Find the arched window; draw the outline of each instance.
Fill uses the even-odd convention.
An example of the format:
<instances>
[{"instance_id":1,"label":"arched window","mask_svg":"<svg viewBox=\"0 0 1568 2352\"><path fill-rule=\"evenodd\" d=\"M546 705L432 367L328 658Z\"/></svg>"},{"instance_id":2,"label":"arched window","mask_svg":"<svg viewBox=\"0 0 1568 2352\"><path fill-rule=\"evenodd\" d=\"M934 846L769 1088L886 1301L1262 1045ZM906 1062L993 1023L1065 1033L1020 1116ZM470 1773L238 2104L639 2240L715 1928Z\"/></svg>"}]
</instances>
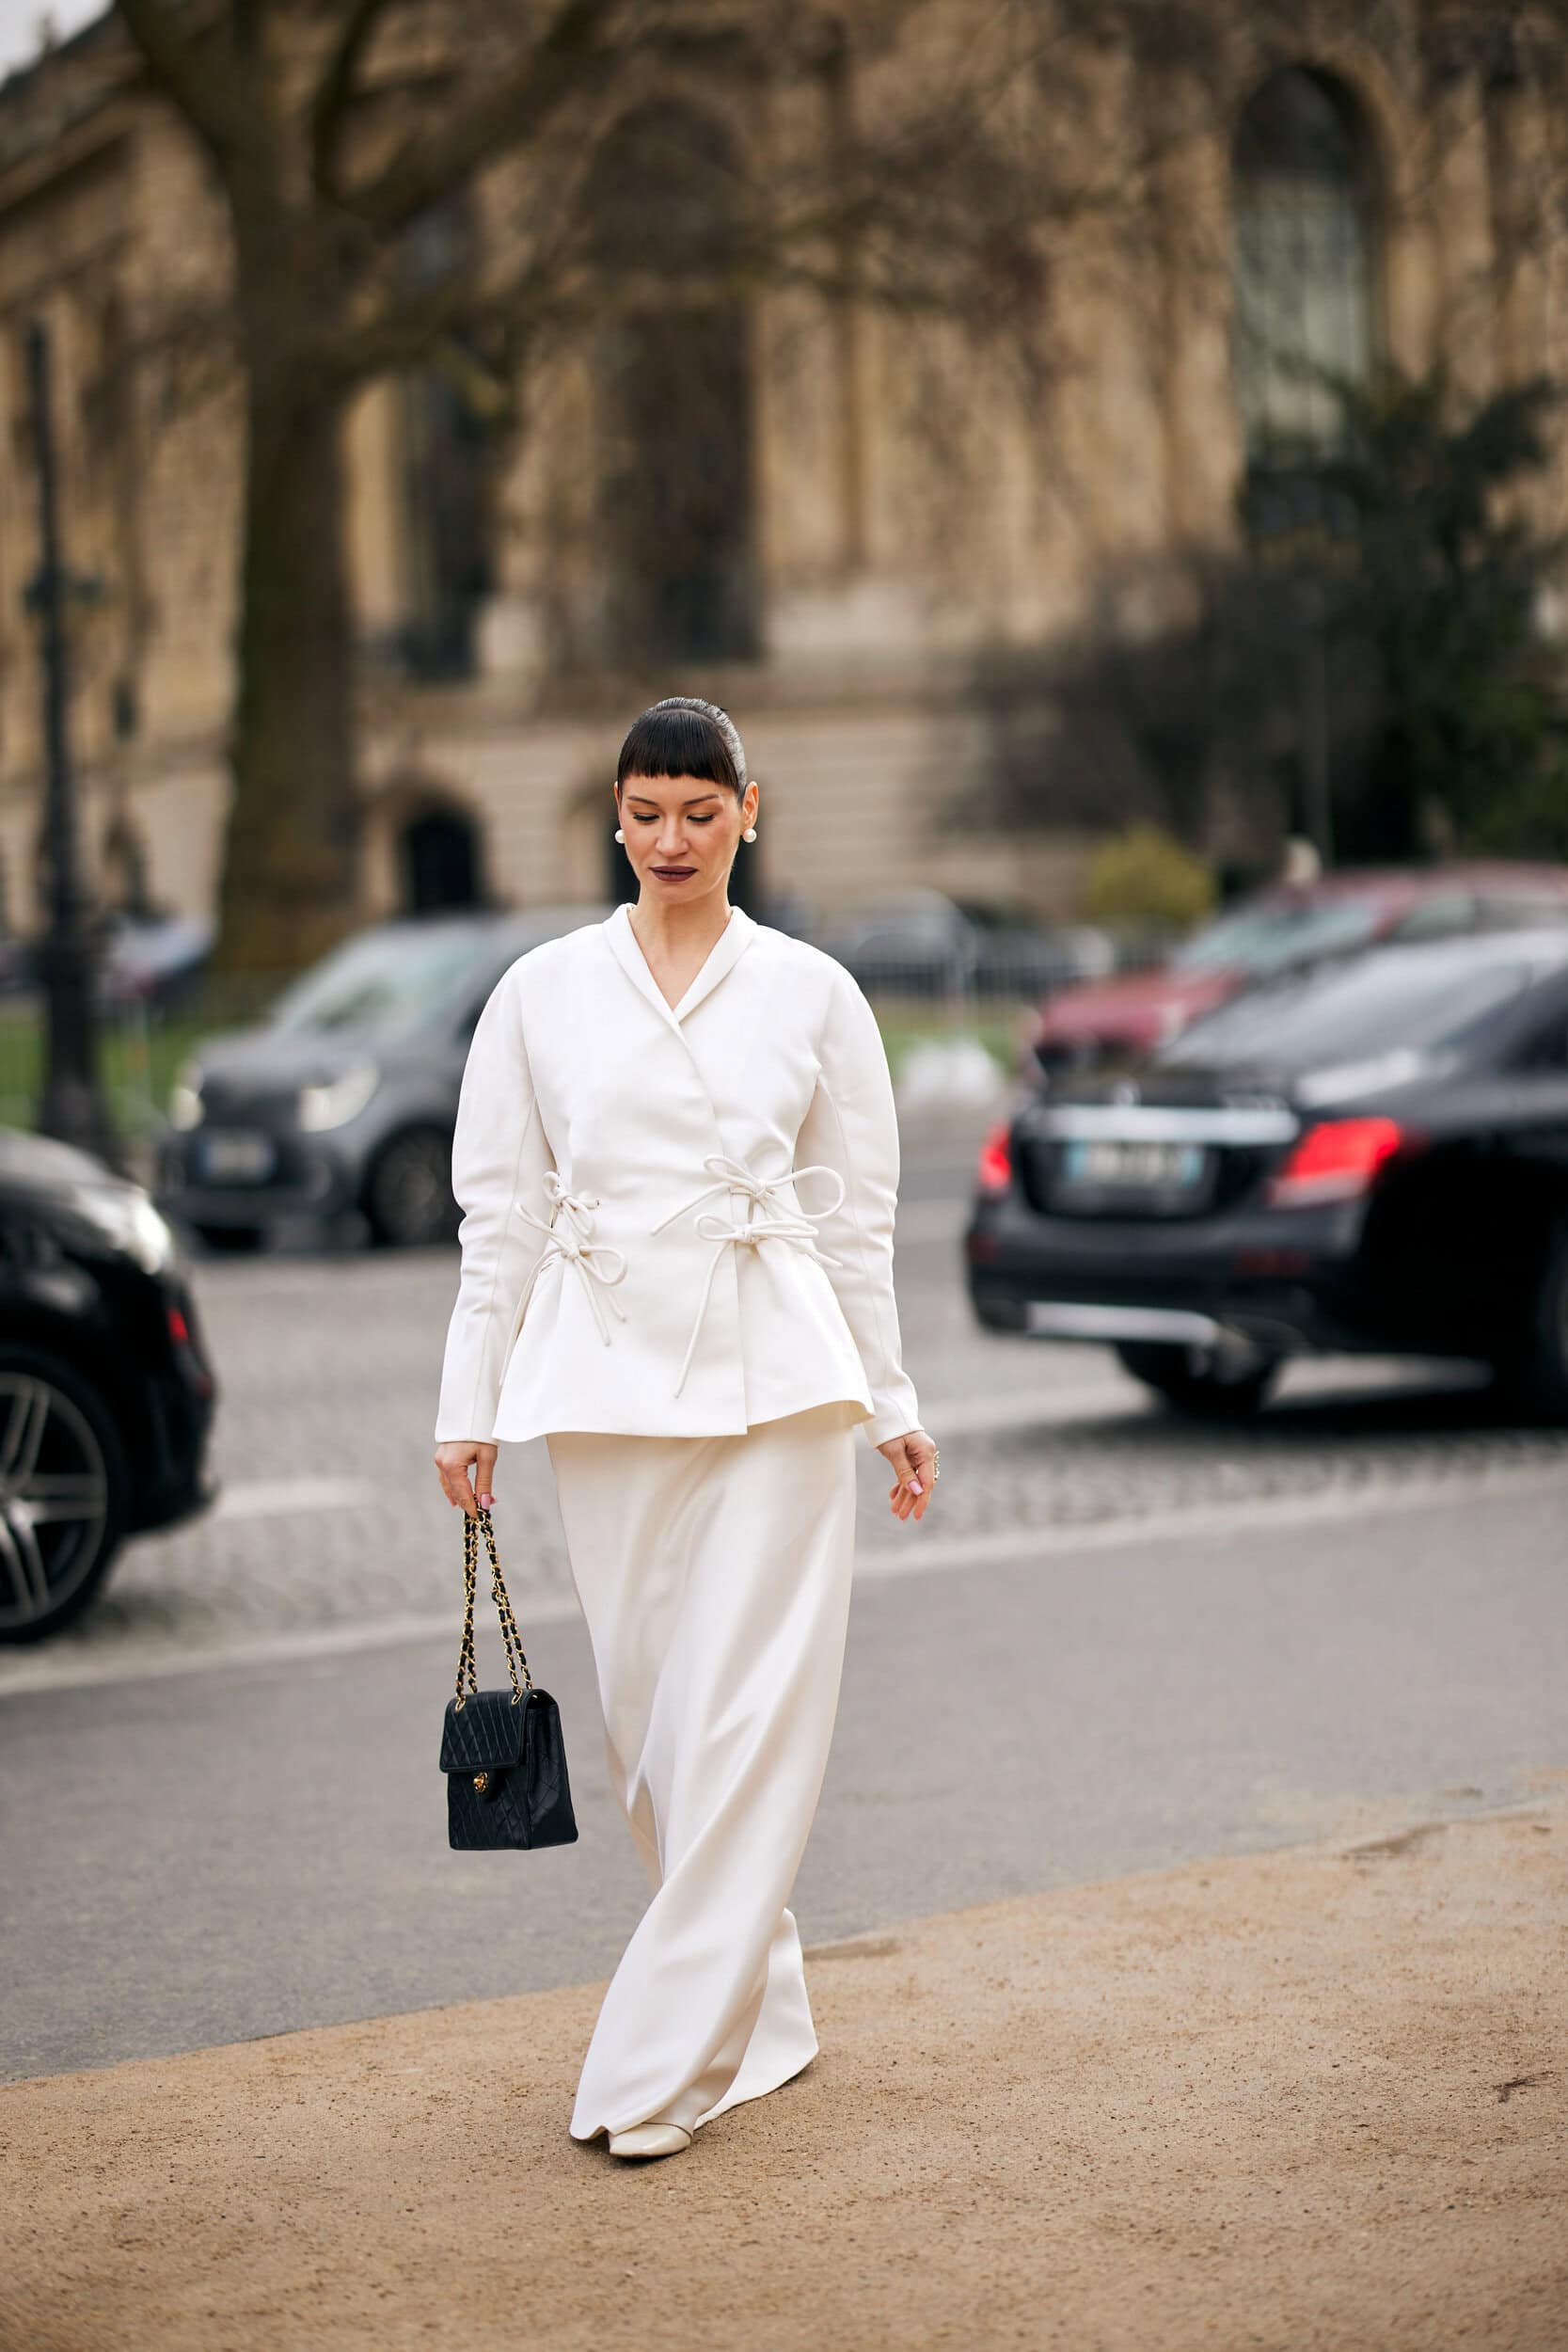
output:
<instances>
[{"instance_id":1,"label":"arched window","mask_svg":"<svg viewBox=\"0 0 1568 2352\"><path fill-rule=\"evenodd\" d=\"M1335 445L1340 413L1332 380L1365 381L1374 355L1376 197L1370 137L1358 105L1340 86L1303 68L1275 72L1256 93L1242 116L1233 150L1237 389L1248 461L1275 467L1307 464Z\"/></svg>"},{"instance_id":2,"label":"arched window","mask_svg":"<svg viewBox=\"0 0 1568 2352\"><path fill-rule=\"evenodd\" d=\"M402 911L416 914L475 907L483 902L480 845L475 827L465 812L446 805L430 805L408 818L398 838Z\"/></svg>"},{"instance_id":3,"label":"arched window","mask_svg":"<svg viewBox=\"0 0 1568 2352\"><path fill-rule=\"evenodd\" d=\"M621 119L603 143L588 196L589 248L595 268L615 294L636 288L638 298L625 310L612 301L597 355L600 519L607 571L607 648L611 660L742 659L755 650L751 316L749 306L725 289L739 252L741 176L736 146L723 125L702 110L672 102L641 106Z\"/></svg>"},{"instance_id":4,"label":"arched window","mask_svg":"<svg viewBox=\"0 0 1568 2352\"><path fill-rule=\"evenodd\" d=\"M475 623L492 585L489 543L489 439L486 421L473 401L466 375L461 342L454 337L441 353L401 377L401 483L406 574L401 648L404 667L415 677L441 680L467 677L475 667ZM472 226L461 207L446 204L418 216L405 237L404 262L406 279L416 289L441 285L474 266Z\"/></svg>"}]
</instances>

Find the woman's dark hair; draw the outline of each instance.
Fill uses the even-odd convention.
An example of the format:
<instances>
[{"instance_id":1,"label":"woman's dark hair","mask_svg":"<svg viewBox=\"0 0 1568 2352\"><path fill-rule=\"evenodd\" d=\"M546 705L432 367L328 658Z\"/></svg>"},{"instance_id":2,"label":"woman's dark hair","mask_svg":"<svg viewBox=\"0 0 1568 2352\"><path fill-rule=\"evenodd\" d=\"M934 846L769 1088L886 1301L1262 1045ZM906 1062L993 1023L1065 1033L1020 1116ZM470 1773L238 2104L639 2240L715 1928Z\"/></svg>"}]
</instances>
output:
<instances>
[{"instance_id":1,"label":"woman's dark hair","mask_svg":"<svg viewBox=\"0 0 1568 2352\"><path fill-rule=\"evenodd\" d=\"M744 792L747 777L744 749L734 723L720 706L692 697L669 697L645 709L633 723L622 745L616 772L618 787L629 776L689 776L733 790L738 800Z\"/></svg>"}]
</instances>

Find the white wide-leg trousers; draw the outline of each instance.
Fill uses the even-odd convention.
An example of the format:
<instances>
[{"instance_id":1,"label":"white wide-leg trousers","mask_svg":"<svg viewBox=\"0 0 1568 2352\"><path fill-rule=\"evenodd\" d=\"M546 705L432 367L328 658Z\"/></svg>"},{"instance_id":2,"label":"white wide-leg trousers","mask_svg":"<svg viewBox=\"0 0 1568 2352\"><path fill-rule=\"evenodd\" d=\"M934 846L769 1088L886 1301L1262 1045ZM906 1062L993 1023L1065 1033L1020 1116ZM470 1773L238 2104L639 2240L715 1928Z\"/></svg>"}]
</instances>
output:
<instances>
[{"instance_id":1,"label":"white wide-leg trousers","mask_svg":"<svg viewBox=\"0 0 1568 2352\"><path fill-rule=\"evenodd\" d=\"M691 1438L555 1432L547 1437L568 1554L594 1650L610 1775L654 1892L604 1998L582 2070L570 2131L580 2140L657 2118L695 2129L729 2107L772 2090L806 2065L817 2050L795 1919L786 1906L817 1804L838 1702L853 1565L856 1406L836 1402L752 1426L743 1435Z\"/></svg>"}]
</instances>

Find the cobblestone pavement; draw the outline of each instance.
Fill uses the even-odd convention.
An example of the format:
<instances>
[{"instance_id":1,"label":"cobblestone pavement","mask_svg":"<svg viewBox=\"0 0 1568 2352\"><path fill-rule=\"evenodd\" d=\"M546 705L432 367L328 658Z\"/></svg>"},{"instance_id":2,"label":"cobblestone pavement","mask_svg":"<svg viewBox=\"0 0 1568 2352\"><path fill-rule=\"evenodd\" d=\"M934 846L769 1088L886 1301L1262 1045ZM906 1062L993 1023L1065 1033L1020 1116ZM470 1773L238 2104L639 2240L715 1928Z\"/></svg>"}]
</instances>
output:
<instances>
[{"instance_id":1,"label":"cobblestone pavement","mask_svg":"<svg viewBox=\"0 0 1568 2352\"><path fill-rule=\"evenodd\" d=\"M197 1263L194 1277L223 1388L215 1452L225 1495L203 1522L128 1548L99 1607L48 1648L51 1662L140 1659L327 1628L440 1618L458 1592L459 1530L430 1467L435 1385L456 1276L456 1253L373 1254L320 1250ZM921 1543L977 1540L1337 1489L1347 1501L1357 1491L1560 1468L1568 1493L1568 1433L1513 1428L1492 1419L1484 1393L1449 1371L1336 1363L1292 1369L1276 1406L1255 1425L1213 1431L1182 1423L1155 1407L1105 1352L999 1338L974 1326L958 1258L967 1159L939 1146L907 1151L898 1281L908 1361L944 1458L940 1505L919 1528L890 1523L881 1458L862 1448L862 1558L869 1566L916 1563ZM496 1524L514 1597L569 1601L570 1588L545 1446L502 1449ZM0 1690L37 1672L38 1653L0 1653Z\"/></svg>"}]
</instances>

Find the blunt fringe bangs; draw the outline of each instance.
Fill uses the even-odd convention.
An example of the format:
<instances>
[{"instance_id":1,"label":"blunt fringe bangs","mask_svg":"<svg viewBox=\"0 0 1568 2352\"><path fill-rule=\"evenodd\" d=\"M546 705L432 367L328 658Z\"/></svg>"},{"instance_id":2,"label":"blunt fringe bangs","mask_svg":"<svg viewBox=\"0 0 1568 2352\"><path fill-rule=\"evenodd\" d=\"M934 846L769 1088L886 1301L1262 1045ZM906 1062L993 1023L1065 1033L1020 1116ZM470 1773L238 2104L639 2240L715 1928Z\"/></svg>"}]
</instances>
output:
<instances>
[{"instance_id":1,"label":"blunt fringe bangs","mask_svg":"<svg viewBox=\"0 0 1568 2352\"><path fill-rule=\"evenodd\" d=\"M628 776L666 777L688 776L731 790L738 799L744 787L720 725L700 708L663 705L651 707L634 722L622 745L617 769L617 783L622 785Z\"/></svg>"}]
</instances>

